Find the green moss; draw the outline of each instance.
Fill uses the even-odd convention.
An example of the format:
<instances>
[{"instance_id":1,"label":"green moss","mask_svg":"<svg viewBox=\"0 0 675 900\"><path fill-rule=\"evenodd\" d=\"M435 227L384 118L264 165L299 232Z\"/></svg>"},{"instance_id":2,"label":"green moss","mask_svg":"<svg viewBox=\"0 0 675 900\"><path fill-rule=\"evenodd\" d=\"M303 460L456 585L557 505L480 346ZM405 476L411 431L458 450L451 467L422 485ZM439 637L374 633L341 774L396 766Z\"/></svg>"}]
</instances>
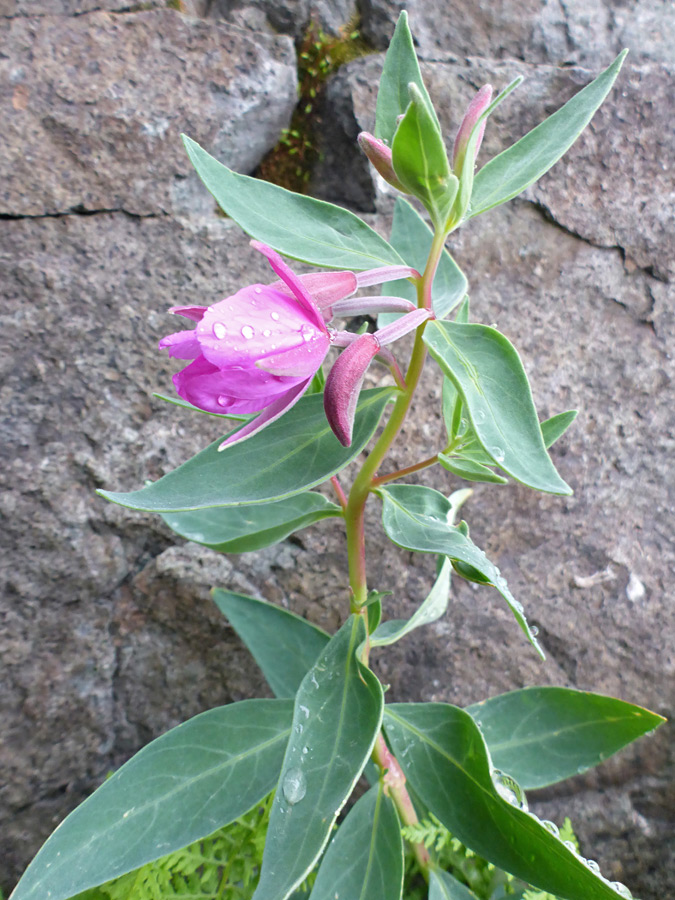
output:
<instances>
[{"instance_id":1,"label":"green moss","mask_svg":"<svg viewBox=\"0 0 675 900\"><path fill-rule=\"evenodd\" d=\"M282 132L279 142L264 158L255 174L262 179L300 193L306 193L313 168L320 158L316 137L319 132L321 121L318 112L321 96L326 80L341 66L354 59L372 52L372 48L362 39L354 21L349 23L335 36L324 33L315 22L310 24L298 48L298 87L299 99L289 127Z\"/></svg>"}]
</instances>

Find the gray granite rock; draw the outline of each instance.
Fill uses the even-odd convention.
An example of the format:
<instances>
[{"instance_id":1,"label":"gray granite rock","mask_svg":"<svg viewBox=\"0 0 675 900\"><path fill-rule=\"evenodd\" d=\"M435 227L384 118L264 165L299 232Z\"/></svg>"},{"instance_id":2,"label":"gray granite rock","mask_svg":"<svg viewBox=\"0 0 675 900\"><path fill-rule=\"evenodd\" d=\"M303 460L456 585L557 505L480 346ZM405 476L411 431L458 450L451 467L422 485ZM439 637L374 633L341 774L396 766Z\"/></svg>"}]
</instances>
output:
<instances>
[{"instance_id":1,"label":"gray granite rock","mask_svg":"<svg viewBox=\"0 0 675 900\"><path fill-rule=\"evenodd\" d=\"M53 215L76 208L87 210L121 210L141 216L193 208L211 202L197 185L179 138L182 131L204 144L232 168L249 173L276 142L295 105L297 79L293 46L289 38L251 34L235 28L186 17L172 10L156 10L119 16L101 12L79 17L13 18L2 25L3 56L0 60L0 78L7 113L0 159L0 215Z\"/></svg>"},{"instance_id":2,"label":"gray granite rock","mask_svg":"<svg viewBox=\"0 0 675 900\"><path fill-rule=\"evenodd\" d=\"M362 0L363 34L379 49L386 49L401 10L408 9L412 29L421 56L430 60L458 56L484 56L497 59L513 57L531 62L571 63L593 66L608 60L608 54L616 54L624 47L630 48L633 59L672 62L672 49L675 32L675 10L669 0L568 0L494 0L490 2L470 0Z\"/></svg>"},{"instance_id":3,"label":"gray granite rock","mask_svg":"<svg viewBox=\"0 0 675 900\"><path fill-rule=\"evenodd\" d=\"M355 21L357 14L356 0L284 0L280 3L275 0L214 0L209 4L208 13L209 18L222 19L253 30L272 30L279 33L291 35L297 39L302 37L310 23L314 23L329 34L337 34L347 25Z\"/></svg>"}]
</instances>

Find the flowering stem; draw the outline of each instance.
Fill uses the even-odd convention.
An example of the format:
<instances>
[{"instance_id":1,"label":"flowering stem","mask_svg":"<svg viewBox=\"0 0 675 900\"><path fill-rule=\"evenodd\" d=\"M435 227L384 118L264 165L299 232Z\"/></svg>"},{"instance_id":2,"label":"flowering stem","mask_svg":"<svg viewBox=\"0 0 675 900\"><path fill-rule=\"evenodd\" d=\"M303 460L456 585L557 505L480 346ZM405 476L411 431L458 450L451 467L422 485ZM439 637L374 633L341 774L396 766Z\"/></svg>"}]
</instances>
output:
<instances>
[{"instance_id":1,"label":"flowering stem","mask_svg":"<svg viewBox=\"0 0 675 900\"><path fill-rule=\"evenodd\" d=\"M347 498L337 476L333 475L330 480L333 487L337 496L337 498L344 513L346 509L347 505Z\"/></svg>"},{"instance_id":2,"label":"flowering stem","mask_svg":"<svg viewBox=\"0 0 675 900\"><path fill-rule=\"evenodd\" d=\"M438 454L436 454L420 462L397 470L389 474L373 478L372 483L373 488L416 472L433 465L438 462Z\"/></svg>"},{"instance_id":3,"label":"flowering stem","mask_svg":"<svg viewBox=\"0 0 675 900\"><path fill-rule=\"evenodd\" d=\"M406 787L406 778L398 762L387 746L381 731L377 738L372 754L373 761L380 769L385 792L390 796L395 805L403 825L415 825L419 822L418 817L411 799ZM428 882L430 858L428 850L422 843L411 844L423 875Z\"/></svg>"},{"instance_id":4,"label":"flowering stem","mask_svg":"<svg viewBox=\"0 0 675 900\"><path fill-rule=\"evenodd\" d=\"M399 432L412 403L413 397L421 375L426 357L426 348L422 339L423 325L416 330L410 362L405 377L406 388L400 391L391 414L380 436L356 477L350 491L345 512L346 534L349 564L349 578L352 612L358 611L366 602L368 597L365 551L364 515L367 498L375 483L377 471ZM445 233L439 230L434 236L424 273L417 287L419 308L431 309L431 287L444 245Z\"/></svg>"}]
</instances>

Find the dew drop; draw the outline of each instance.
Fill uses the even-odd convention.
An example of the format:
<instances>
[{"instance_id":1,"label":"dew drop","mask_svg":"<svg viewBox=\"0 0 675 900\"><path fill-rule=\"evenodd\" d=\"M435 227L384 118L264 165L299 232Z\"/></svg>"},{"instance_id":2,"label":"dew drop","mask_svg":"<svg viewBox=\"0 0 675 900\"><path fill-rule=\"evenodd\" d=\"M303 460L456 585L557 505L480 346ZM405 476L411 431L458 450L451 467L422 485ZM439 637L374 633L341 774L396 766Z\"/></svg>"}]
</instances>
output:
<instances>
[{"instance_id":1,"label":"dew drop","mask_svg":"<svg viewBox=\"0 0 675 900\"><path fill-rule=\"evenodd\" d=\"M284 797L289 805L294 805L303 799L306 793L306 780L304 775L300 769L296 768L290 768L283 779L282 789Z\"/></svg>"},{"instance_id":2,"label":"dew drop","mask_svg":"<svg viewBox=\"0 0 675 900\"><path fill-rule=\"evenodd\" d=\"M308 747L306 746L305 745L302 749L302 754L305 755L308 753Z\"/></svg>"},{"instance_id":3,"label":"dew drop","mask_svg":"<svg viewBox=\"0 0 675 900\"><path fill-rule=\"evenodd\" d=\"M218 406L225 407L230 403L230 398L224 395L220 395L217 399Z\"/></svg>"},{"instance_id":4,"label":"dew drop","mask_svg":"<svg viewBox=\"0 0 675 900\"><path fill-rule=\"evenodd\" d=\"M302 734L304 727L301 723L297 723L294 728L295 733L298 734Z\"/></svg>"},{"instance_id":5,"label":"dew drop","mask_svg":"<svg viewBox=\"0 0 675 900\"><path fill-rule=\"evenodd\" d=\"M505 457L504 449L496 445L489 448L489 452L493 459L498 463L504 462Z\"/></svg>"},{"instance_id":6,"label":"dew drop","mask_svg":"<svg viewBox=\"0 0 675 900\"><path fill-rule=\"evenodd\" d=\"M274 311L270 313L271 317L274 321L279 321L280 317L279 313L275 311Z\"/></svg>"},{"instance_id":7,"label":"dew drop","mask_svg":"<svg viewBox=\"0 0 675 900\"><path fill-rule=\"evenodd\" d=\"M255 334L253 327L249 325L244 325L241 329L241 333L243 337L247 340L249 340L253 338Z\"/></svg>"},{"instance_id":8,"label":"dew drop","mask_svg":"<svg viewBox=\"0 0 675 900\"><path fill-rule=\"evenodd\" d=\"M224 339L226 335L227 331L226 326L221 322L216 322L213 326L213 332L216 338L220 340Z\"/></svg>"},{"instance_id":9,"label":"dew drop","mask_svg":"<svg viewBox=\"0 0 675 900\"><path fill-rule=\"evenodd\" d=\"M530 627L530 629L532 636L537 637L539 634L539 629L538 627L534 625Z\"/></svg>"},{"instance_id":10,"label":"dew drop","mask_svg":"<svg viewBox=\"0 0 675 900\"><path fill-rule=\"evenodd\" d=\"M267 338L270 337L271 333L272 332L268 329L264 329L262 333L263 337Z\"/></svg>"},{"instance_id":11,"label":"dew drop","mask_svg":"<svg viewBox=\"0 0 675 900\"><path fill-rule=\"evenodd\" d=\"M309 708L305 706L301 705L299 707L300 710L303 714L306 720L309 718Z\"/></svg>"},{"instance_id":12,"label":"dew drop","mask_svg":"<svg viewBox=\"0 0 675 900\"><path fill-rule=\"evenodd\" d=\"M485 413L481 410L477 410L473 416L473 420L476 425L482 424L485 420Z\"/></svg>"},{"instance_id":13,"label":"dew drop","mask_svg":"<svg viewBox=\"0 0 675 900\"><path fill-rule=\"evenodd\" d=\"M310 341L315 335L315 330L311 326L307 325L303 325L300 330L301 338L306 342Z\"/></svg>"},{"instance_id":14,"label":"dew drop","mask_svg":"<svg viewBox=\"0 0 675 900\"><path fill-rule=\"evenodd\" d=\"M542 820L541 823L546 829L556 837L559 837L559 830L556 824L549 820Z\"/></svg>"},{"instance_id":15,"label":"dew drop","mask_svg":"<svg viewBox=\"0 0 675 900\"><path fill-rule=\"evenodd\" d=\"M261 294L262 292L262 288L258 286L254 288L254 292L257 294Z\"/></svg>"},{"instance_id":16,"label":"dew drop","mask_svg":"<svg viewBox=\"0 0 675 900\"><path fill-rule=\"evenodd\" d=\"M595 860L591 859L586 859L586 866L592 871L597 874L600 874L600 866Z\"/></svg>"},{"instance_id":17,"label":"dew drop","mask_svg":"<svg viewBox=\"0 0 675 900\"><path fill-rule=\"evenodd\" d=\"M527 801L523 790L516 780L502 771L495 769L492 773L493 782L500 796L508 802L517 807L524 810L528 809Z\"/></svg>"},{"instance_id":18,"label":"dew drop","mask_svg":"<svg viewBox=\"0 0 675 900\"><path fill-rule=\"evenodd\" d=\"M575 844L571 841L567 840L563 842L567 849L576 854L577 852Z\"/></svg>"},{"instance_id":19,"label":"dew drop","mask_svg":"<svg viewBox=\"0 0 675 900\"><path fill-rule=\"evenodd\" d=\"M632 900L632 893L623 883L615 881L610 883L610 886L619 894L623 897L627 898L627 900Z\"/></svg>"}]
</instances>

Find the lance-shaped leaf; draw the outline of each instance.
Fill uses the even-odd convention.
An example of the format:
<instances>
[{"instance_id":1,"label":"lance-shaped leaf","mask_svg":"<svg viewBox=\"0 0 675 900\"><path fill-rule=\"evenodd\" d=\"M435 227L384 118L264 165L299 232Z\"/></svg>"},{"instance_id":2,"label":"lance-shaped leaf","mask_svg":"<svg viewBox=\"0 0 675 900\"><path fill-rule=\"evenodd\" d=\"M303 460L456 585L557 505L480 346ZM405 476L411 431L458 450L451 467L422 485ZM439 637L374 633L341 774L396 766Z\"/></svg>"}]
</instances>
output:
<instances>
[{"instance_id":1,"label":"lance-shaped leaf","mask_svg":"<svg viewBox=\"0 0 675 900\"><path fill-rule=\"evenodd\" d=\"M384 794L382 784L378 783L356 802L332 839L322 860L312 892L312 900L334 900L335 896L349 900L399 900L403 884L404 857L400 823L392 800Z\"/></svg>"},{"instance_id":2,"label":"lance-shaped leaf","mask_svg":"<svg viewBox=\"0 0 675 900\"><path fill-rule=\"evenodd\" d=\"M11 896L15 900L63 900L190 844L240 817L272 790L277 782L291 728L292 708L291 701L258 699L213 709L196 716L151 742L102 784L98 790L65 819L40 850Z\"/></svg>"},{"instance_id":3,"label":"lance-shaped leaf","mask_svg":"<svg viewBox=\"0 0 675 900\"><path fill-rule=\"evenodd\" d=\"M319 394L306 396L282 418L248 440L219 452L222 439L216 441L173 472L137 491L127 493L100 491L102 497L132 509L164 513L215 507L261 503L299 494L325 481L354 459L370 440L394 388L383 388L361 392L357 408L351 447L344 448L331 431L323 410L323 397Z\"/></svg>"},{"instance_id":4,"label":"lance-shaped leaf","mask_svg":"<svg viewBox=\"0 0 675 900\"><path fill-rule=\"evenodd\" d=\"M438 454L438 460L443 468L455 475L466 480L474 482L484 482L498 484L504 484L508 481L485 465L469 459L455 458L454 456L443 454Z\"/></svg>"},{"instance_id":5,"label":"lance-shaped leaf","mask_svg":"<svg viewBox=\"0 0 675 900\"><path fill-rule=\"evenodd\" d=\"M422 78L408 22L407 12L403 11L400 15L391 41L386 54L377 96L376 113L375 136L391 145L398 125L398 118L405 113L410 101L409 84L414 83L422 95L424 102L439 128L437 117Z\"/></svg>"},{"instance_id":6,"label":"lance-shaped leaf","mask_svg":"<svg viewBox=\"0 0 675 900\"><path fill-rule=\"evenodd\" d=\"M531 813L519 803L514 792L498 788L497 773L492 770L489 753L479 729L468 713L448 704L427 703L423 704L390 704L385 709L385 729L394 751L412 787L421 800L454 836L488 861L523 880L564 900L616 900L622 895ZM512 803L502 795L512 796Z\"/></svg>"},{"instance_id":7,"label":"lance-shaped leaf","mask_svg":"<svg viewBox=\"0 0 675 900\"><path fill-rule=\"evenodd\" d=\"M384 486L377 490L383 500L383 523L386 534L393 542L404 549L444 555L475 570L487 584L493 585L506 601L523 631L543 659L544 655L525 618L523 607L512 595L504 578L486 556L468 537L463 529L452 524L454 511L451 503L439 492L423 486L399 484Z\"/></svg>"},{"instance_id":8,"label":"lance-shaped leaf","mask_svg":"<svg viewBox=\"0 0 675 900\"><path fill-rule=\"evenodd\" d=\"M322 495L314 492L306 492L286 499L270 503L221 508L214 508L167 514L161 516L171 529L182 537L224 553L240 553L254 551L283 540L291 534L323 519L342 515L341 509Z\"/></svg>"},{"instance_id":9,"label":"lance-shaped leaf","mask_svg":"<svg viewBox=\"0 0 675 900\"><path fill-rule=\"evenodd\" d=\"M270 817L259 884L254 896L255 900L286 900L312 869L328 841L335 821L367 762L381 723L383 704L382 688L374 674L357 660L355 650L365 638L365 627L361 616L351 616L329 643L302 681L296 698L292 731Z\"/></svg>"},{"instance_id":10,"label":"lance-shaped leaf","mask_svg":"<svg viewBox=\"0 0 675 900\"><path fill-rule=\"evenodd\" d=\"M357 216L338 206L286 190L276 185L234 172L218 161L185 134L183 140L189 157L201 180L220 206L247 234L287 256L313 265L336 269L361 270L379 266L401 264L402 260L390 245Z\"/></svg>"},{"instance_id":11,"label":"lance-shaped leaf","mask_svg":"<svg viewBox=\"0 0 675 900\"><path fill-rule=\"evenodd\" d=\"M213 600L228 620L255 659L275 695L280 698L294 698L303 679L330 639L328 634L299 616L268 602L221 589L213 589Z\"/></svg>"},{"instance_id":12,"label":"lance-shaped leaf","mask_svg":"<svg viewBox=\"0 0 675 900\"><path fill-rule=\"evenodd\" d=\"M392 163L397 177L406 190L420 200L429 213L436 228L444 227L458 188L458 179L451 172L443 139L437 121L427 105L423 96L415 84L409 86L410 102L394 136L392 146Z\"/></svg>"},{"instance_id":13,"label":"lance-shaped leaf","mask_svg":"<svg viewBox=\"0 0 675 900\"><path fill-rule=\"evenodd\" d=\"M391 235L391 243L407 264L420 271L424 270L431 246L433 235L429 227L413 207L404 199L398 198L395 204ZM468 285L466 277L445 248L442 253L432 287L432 307L437 318L441 319L448 315L466 295ZM417 303L416 287L407 279L384 284L382 290L383 294L401 297ZM386 313L378 316L378 324L382 326L394 320L398 314Z\"/></svg>"},{"instance_id":14,"label":"lance-shaped leaf","mask_svg":"<svg viewBox=\"0 0 675 900\"><path fill-rule=\"evenodd\" d=\"M434 622L444 614L447 608L449 600L450 582L452 566L447 558L442 563L440 571L429 594L411 617L407 620L393 619L380 624L370 638L370 647L385 646L396 642L418 627Z\"/></svg>"},{"instance_id":15,"label":"lance-shaped leaf","mask_svg":"<svg viewBox=\"0 0 675 900\"><path fill-rule=\"evenodd\" d=\"M429 874L429 900L477 900L476 895L451 875L444 871L432 868Z\"/></svg>"},{"instance_id":16,"label":"lance-shaped leaf","mask_svg":"<svg viewBox=\"0 0 675 900\"><path fill-rule=\"evenodd\" d=\"M559 110L527 134L515 144L488 162L475 176L471 196L470 217L476 216L516 196L536 181L557 162L572 145L587 125L609 92L622 66L628 50L624 50L606 70L592 82L580 91Z\"/></svg>"},{"instance_id":17,"label":"lance-shaped leaf","mask_svg":"<svg viewBox=\"0 0 675 900\"><path fill-rule=\"evenodd\" d=\"M514 777L525 790L538 788L561 781L596 765L665 721L662 716L616 698L559 687L532 687L503 694L470 706L466 710L478 724L489 749L494 766Z\"/></svg>"},{"instance_id":18,"label":"lance-shaped leaf","mask_svg":"<svg viewBox=\"0 0 675 900\"><path fill-rule=\"evenodd\" d=\"M541 491L569 495L571 490L558 474L546 450L528 380L517 352L507 339L495 329L484 325L431 321L425 330L423 339L445 375L451 379L471 420L472 426L483 448L497 465L521 483Z\"/></svg>"}]
</instances>

